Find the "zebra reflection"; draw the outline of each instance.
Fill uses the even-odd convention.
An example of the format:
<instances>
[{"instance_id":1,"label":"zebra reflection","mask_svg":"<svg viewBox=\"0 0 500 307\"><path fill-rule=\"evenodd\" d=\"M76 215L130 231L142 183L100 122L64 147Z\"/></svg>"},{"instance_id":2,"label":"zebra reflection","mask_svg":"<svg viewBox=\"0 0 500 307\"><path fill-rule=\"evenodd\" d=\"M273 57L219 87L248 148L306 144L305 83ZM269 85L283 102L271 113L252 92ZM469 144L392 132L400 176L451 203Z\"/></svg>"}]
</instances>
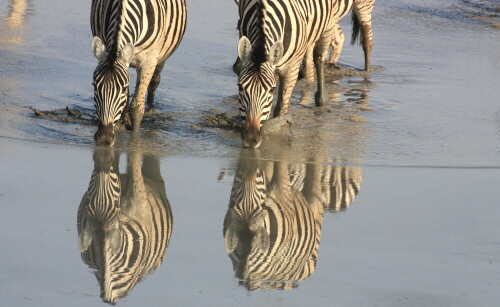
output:
<instances>
[{"instance_id":1,"label":"zebra reflection","mask_svg":"<svg viewBox=\"0 0 500 307\"><path fill-rule=\"evenodd\" d=\"M170 206L166 196L164 183L159 170L159 161L151 156L144 156L136 151L127 153L127 174L119 174L119 157L112 149L100 148L94 152L94 168L88 189L82 199L78 212L77 223L80 250L83 261L94 270L101 289L101 298L106 302L115 304L116 300L125 296L147 274L151 273L161 265L171 234L173 221Z\"/></svg>"},{"instance_id":2,"label":"zebra reflection","mask_svg":"<svg viewBox=\"0 0 500 307\"><path fill-rule=\"evenodd\" d=\"M313 184L305 184L302 191L297 191L292 187L288 162L263 162L251 157L240 159L232 188L229 207L224 222L223 232L226 250L232 261L236 276L242 280L240 283L250 290L261 289L290 289L297 286L296 282L307 279L314 271L317 259L323 216L320 187ZM319 180L320 176L318 165L312 163L308 168L307 178L306 182Z\"/></svg>"},{"instance_id":3,"label":"zebra reflection","mask_svg":"<svg viewBox=\"0 0 500 307\"><path fill-rule=\"evenodd\" d=\"M343 210L351 204L359 191L362 179L362 170L356 167L342 167L317 163L302 164L283 162L271 162L260 160L253 156L240 158L236 171L230 198L229 207L224 220L223 231L225 248L232 262L234 270L242 285L249 290L266 289L291 289L298 286L298 282L307 279L315 270L318 254L324 210Z\"/></svg>"}]
</instances>

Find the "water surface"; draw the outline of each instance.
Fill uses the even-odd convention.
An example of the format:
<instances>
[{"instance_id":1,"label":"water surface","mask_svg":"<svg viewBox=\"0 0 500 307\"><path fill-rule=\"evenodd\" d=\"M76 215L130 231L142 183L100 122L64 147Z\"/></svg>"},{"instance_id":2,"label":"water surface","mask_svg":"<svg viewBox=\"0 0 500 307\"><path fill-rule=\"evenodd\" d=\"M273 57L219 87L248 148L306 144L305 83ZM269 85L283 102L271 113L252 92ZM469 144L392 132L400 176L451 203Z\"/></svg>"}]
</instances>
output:
<instances>
[{"instance_id":1,"label":"water surface","mask_svg":"<svg viewBox=\"0 0 500 307\"><path fill-rule=\"evenodd\" d=\"M292 99L291 112L295 120L291 139L270 139L257 151L242 150L238 133L202 127L201 115L217 111L236 114L236 78L230 69L236 55L236 8L233 1L188 1L188 28L179 49L167 62L157 94L157 112L171 115L164 121L144 124L138 139L126 131L120 132L114 149L105 152L95 148L92 137L97 127L80 123L67 123L34 117L30 106L43 110L76 109L87 114L93 114L91 76L96 64L90 50L89 2L11 0L0 4L0 215L2 250L0 254L0 302L7 306L105 305L106 295L101 295L103 264L83 255L77 214L85 194L98 173L104 178L119 178L123 208L120 219L122 227L134 222L148 230L146 196L132 200L132 191L144 185L167 211L164 225L172 225L162 248L144 247L159 264L137 264L142 268L125 296L117 299L117 305L230 306L347 306L493 306L500 298L496 287L500 279L500 244L498 237L500 158L500 114L499 99L500 63L497 1L378 1L373 14L374 44L372 64L383 68L363 77L329 78L330 105L320 109L311 106L315 86L299 80ZM290 199L306 208L320 228L314 231L319 242L298 258L281 247L306 237L298 235L278 246L276 238L266 244L266 235L240 237L242 256L246 246L265 252L269 246L285 254L281 262L270 256L264 259L279 272L303 266L310 268L299 278L242 274L246 258L237 256L225 238L224 221L234 204L235 190L260 179L266 179L265 201L285 209ZM339 63L356 68L363 67L362 47L346 45ZM347 18L340 23L348 38L350 25ZM94 242L102 242L98 230ZM107 246L116 253L116 244ZM129 255L138 255L132 247Z\"/></svg>"}]
</instances>

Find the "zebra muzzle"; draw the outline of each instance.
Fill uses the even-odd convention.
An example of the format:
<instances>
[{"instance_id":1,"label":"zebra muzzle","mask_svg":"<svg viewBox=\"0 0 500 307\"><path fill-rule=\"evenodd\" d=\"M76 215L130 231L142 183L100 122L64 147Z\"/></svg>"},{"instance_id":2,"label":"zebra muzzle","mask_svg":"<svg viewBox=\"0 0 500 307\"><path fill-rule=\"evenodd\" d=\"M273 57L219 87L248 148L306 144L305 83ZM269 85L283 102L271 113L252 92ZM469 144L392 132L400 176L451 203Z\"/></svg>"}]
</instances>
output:
<instances>
[{"instance_id":1,"label":"zebra muzzle","mask_svg":"<svg viewBox=\"0 0 500 307\"><path fill-rule=\"evenodd\" d=\"M243 146L247 148L259 148L261 144L263 137L262 130L254 126L249 126L251 127L246 128L243 133Z\"/></svg>"},{"instance_id":2,"label":"zebra muzzle","mask_svg":"<svg viewBox=\"0 0 500 307\"><path fill-rule=\"evenodd\" d=\"M109 146L113 145L115 140L115 136L113 124L102 125L102 123L99 123L98 129L94 136L94 139L97 145L100 145Z\"/></svg>"}]
</instances>

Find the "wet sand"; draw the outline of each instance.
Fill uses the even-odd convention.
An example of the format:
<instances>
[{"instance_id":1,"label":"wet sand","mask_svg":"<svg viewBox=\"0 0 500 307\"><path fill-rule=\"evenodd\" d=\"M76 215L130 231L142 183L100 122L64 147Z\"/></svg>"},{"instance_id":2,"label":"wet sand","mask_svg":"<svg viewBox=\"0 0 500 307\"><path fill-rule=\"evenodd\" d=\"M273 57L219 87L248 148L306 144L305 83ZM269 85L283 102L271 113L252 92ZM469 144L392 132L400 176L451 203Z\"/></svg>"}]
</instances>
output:
<instances>
[{"instance_id":1,"label":"wet sand","mask_svg":"<svg viewBox=\"0 0 500 307\"><path fill-rule=\"evenodd\" d=\"M84 259L77 213L96 170L121 181L122 202L129 201L129 193L141 180L171 210L172 232L159 265L141 272L141 280L118 301L117 305L228 306L494 306L500 298L496 287L500 280L498 182L500 175L500 72L499 9L496 1L377 1L373 15L374 47L372 61L376 71L362 73L363 57L361 46L345 45L340 58L341 71L330 66L327 72L329 105L318 109L314 105L315 84L299 79L291 100L292 127L267 137L259 151L241 150L236 80L231 68L237 52L236 8L233 2L188 0L188 28L180 47L167 62L157 94L155 110L147 112L139 136L135 136L122 124L112 153L101 157L92 140L96 129L92 96L91 76L96 64L90 50L90 29L88 18L91 3L50 0L52 6L64 9L47 11L45 0L3 2L0 8L0 212L2 250L0 254L0 303L7 306L106 305L101 297L100 266ZM263 178L272 183L279 181L281 189L269 184L266 190L268 203L283 189L309 206L321 228L317 257L308 257L306 263L316 263L309 275L300 280L244 280L235 264L238 260L224 236L224 220L230 210L232 190L244 181L233 180L237 177ZM349 17L340 23L347 37L350 33ZM139 169L144 164L135 182L129 179ZM278 208L288 203L276 201ZM288 175L280 178L278 169Z\"/></svg>"}]
</instances>

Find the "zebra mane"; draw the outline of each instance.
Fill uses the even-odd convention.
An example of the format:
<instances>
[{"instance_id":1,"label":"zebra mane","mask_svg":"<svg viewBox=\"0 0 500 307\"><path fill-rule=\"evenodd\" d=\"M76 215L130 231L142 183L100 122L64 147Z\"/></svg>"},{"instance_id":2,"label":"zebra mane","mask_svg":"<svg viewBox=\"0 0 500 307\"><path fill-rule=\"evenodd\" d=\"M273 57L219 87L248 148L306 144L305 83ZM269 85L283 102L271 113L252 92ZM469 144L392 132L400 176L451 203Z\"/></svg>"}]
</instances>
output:
<instances>
[{"instance_id":1,"label":"zebra mane","mask_svg":"<svg viewBox=\"0 0 500 307\"><path fill-rule=\"evenodd\" d=\"M267 60L266 43L265 23L266 9L265 5L267 0L258 0L256 5L258 24L258 33L257 40L253 48L252 55L252 61L257 67L261 67L259 65Z\"/></svg>"},{"instance_id":2,"label":"zebra mane","mask_svg":"<svg viewBox=\"0 0 500 307\"><path fill-rule=\"evenodd\" d=\"M107 55L108 53L107 60L113 66L119 56L120 41L122 37L122 30L121 30L124 20L124 13L127 1L129 0L114 0L111 8L111 12L107 13L111 15L110 19L114 24L114 26L108 37L108 42L106 47ZM116 15L116 18L113 16Z\"/></svg>"}]
</instances>

